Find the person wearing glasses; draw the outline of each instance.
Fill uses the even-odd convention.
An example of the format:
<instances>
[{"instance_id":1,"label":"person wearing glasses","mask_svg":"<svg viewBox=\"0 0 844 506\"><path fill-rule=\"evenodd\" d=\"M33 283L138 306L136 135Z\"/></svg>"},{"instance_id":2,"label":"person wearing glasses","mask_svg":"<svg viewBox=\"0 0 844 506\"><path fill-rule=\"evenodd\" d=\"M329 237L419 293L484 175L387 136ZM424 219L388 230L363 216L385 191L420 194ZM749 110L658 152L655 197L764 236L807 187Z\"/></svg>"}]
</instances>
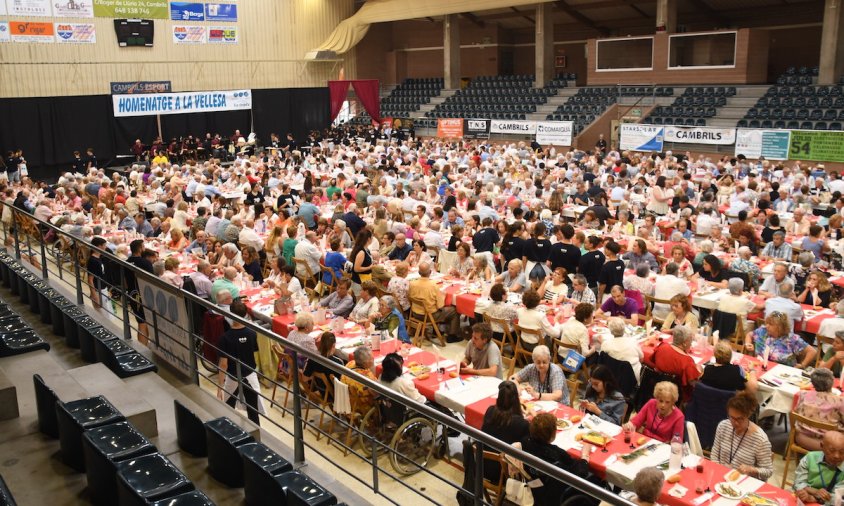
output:
<instances>
[{"instance_id":1,"label":"person wearing glasses","mask_svg":"<svg viewBox=\"0 0 844 506\"><path fill-rule=\"evenodd\" d=\"M750 416L757 410L757 403L754 394L742 392L731 398L727 403L728 419L722 421L718 424L710 457L711 460L763 481L767 481L773 473L773 467L771 445L769 439L762 428L750 421Z\"/></svg>"},{"instance_id":2,"label":"person wearing glasses","mask_svg":"<svg viewBox=\"0 0 844 506\"><path fill-rule=\"evenodd\" d=\"M814 362L818 350L807 343L798 335L791 331L791 323L787 315L778 311L773 311L764 320L765 325L747 334L745 344L745 351L762 357L767 346L769 353L768 357L771 361L801 369L804 369Z\"/></svg>"}]
</instances>

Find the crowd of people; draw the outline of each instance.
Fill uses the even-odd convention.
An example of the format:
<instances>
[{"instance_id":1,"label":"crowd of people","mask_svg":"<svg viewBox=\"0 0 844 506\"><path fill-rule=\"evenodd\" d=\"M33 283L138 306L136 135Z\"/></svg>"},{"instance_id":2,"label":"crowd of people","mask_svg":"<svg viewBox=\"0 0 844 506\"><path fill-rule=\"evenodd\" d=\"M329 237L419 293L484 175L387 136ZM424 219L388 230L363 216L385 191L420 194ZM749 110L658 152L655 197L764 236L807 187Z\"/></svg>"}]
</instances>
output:
<instances>
[{"instance_id":1,"label":"crowd of people","mask_svg":"<svg viewBox=\"0 0 844 506\"><path fill-rule=\"evenodd\" d=\"M682 406L696 383L736 393L727 405L729 417L718 424L711 459L765 481L773 473L768 436L749 419L756 411L757 375L731 363L731 342L716 343L714 363L701 369L688 354L697 336L713 325L713 311L692 308L689 294L698 289L723 290L716 309L747 323L749 314L761 313L760 327L734 339L745 352L799 368L815 367L811 377L815 390L800 396L796 411L844 429L844 398L828 394L844 363L844 318L825 321L818 334L833 338L827 347L794 325L804 319L804 305L844 312L828 273L840 260L836 241L844 232L844 179L821 165L675 153L645 154L598 148L591 152L550 148L535 150L525 143L396 139L368 126L341 126L310 135L305 152L291 137L280 148L237 153L233 163L219 163L214 136L175 145L135 143L138 162L109 176L95 164L83 163L51 184L7 176L2 193L7 203L92 244L87 281L96 308L111 305L111 287L120 285L99 252L106 251L182 289L189 279L196 293L238 314L247 314L238 298L244 280L274 290L280 299L303 297L308 284L324 295L317 302L335 315L385 328L409 342L405 318L412 314L431 314L450 342L468 340L461 372L503 378L502 349L495 343L519 321L521 346L533 360L502 384L497 403L484 419L484 430L539 456L551 455L545 419L523 420L517 399L519 390L536 399L571 402L554 343L566 344L589 360L601 353L631 365L636 380L645 365L677 379L657 384L652 399L631 417L615 371L601 364L592 368L581 408L611 422L665 442L684 431ZM825 500L844 476L817 464L841 470L842 436L805 429L802 444L815 450L800 462L795 487L799 496ZM460 316L453 305L446 305L436 281L443 255L453 254L453 264L441 274L486 286L488 323ZM334 354L334 334L312 338L313 316L303 311L287 339L326 357ZM672 339L658 343L649 358L629 335L629 326L642 326L646 317ZM423 399L392 358L384 361L381 382L415 400ZM146 342L149 330L135 279L126 279L141 341ZM372 357L362 347L346 367L375 379ZM363 411L373 402L356 381L344 376ZM244 330L233 326L226 338L233 356L250 346L235 345ZM549 320L539 304L569 306ZM588 329L598 319L610 332L598 339ZM141 236L132 242L119 239L124 231ZM11 226L11 213L5 207L1 220ZM762 269L774 262L770 276Z\"/></svg>"}]
</instances>

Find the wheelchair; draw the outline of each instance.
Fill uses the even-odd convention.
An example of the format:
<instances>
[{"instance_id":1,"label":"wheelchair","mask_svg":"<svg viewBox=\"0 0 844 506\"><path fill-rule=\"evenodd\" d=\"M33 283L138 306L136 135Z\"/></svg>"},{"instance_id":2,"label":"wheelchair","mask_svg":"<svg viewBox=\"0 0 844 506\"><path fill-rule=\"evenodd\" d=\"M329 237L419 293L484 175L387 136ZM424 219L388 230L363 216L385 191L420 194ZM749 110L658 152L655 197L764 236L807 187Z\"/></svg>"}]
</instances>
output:
<instances>
[{"instance_id":1,"label":"wheelchair","mask_svg":"<svg viewBox=\"0 0 844 506\"><path fill-rule=\"evenodd\" d=\"M377 441L375 450L378 454L388 451L391 464L397 473L406 476L417 472L428 464L435 452L435 448L442 447L445 439L445 430L441 431L441 436L437 437L437 428L434 423L401 405L383 397L375 399L375 405L364 416L361 422L359 439L362 451L365 456L377 459L378 455L372 455L372 438Z\"/></svg>"}]
</instances>

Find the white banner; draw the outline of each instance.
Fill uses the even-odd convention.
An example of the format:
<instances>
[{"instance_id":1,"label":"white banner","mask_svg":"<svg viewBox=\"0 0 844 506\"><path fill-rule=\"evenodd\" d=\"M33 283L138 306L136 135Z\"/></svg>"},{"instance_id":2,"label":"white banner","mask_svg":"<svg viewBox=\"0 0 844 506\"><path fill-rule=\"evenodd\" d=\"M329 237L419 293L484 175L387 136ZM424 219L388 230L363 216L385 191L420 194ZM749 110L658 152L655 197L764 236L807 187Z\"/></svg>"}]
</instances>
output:
<instances>
[{"instance_id":1,"label":"white banner","mask_svg":"<svg viewBox=\"0 0 844 506\"><path fill-rule=\"evenodd\" d=\"M764 156L766 159L783 160L788 159L791 132L787 130L738 129L736 137L735 150L736 156L743 155L751 159L757 159Z\"/></svg>"},{"instance_id":2,"label":"white banner","mask_svg":"<svg viewBox=\"0 0 844 506\"><path fill-rule=\"evenodd\" d=\"M567 146L571 146L572 142L573 122L569 121L559 121L555 122L538 122L536 126L536 142L541 145Z\"/></svg>"},{"instance_id":3,"label":"white banner","mask_svg":"<svg viewBox=\"0 0 844 506\"><path fill-rule=\"evenodd\" d=\"M165 114L173 114L235 110L249 110L252 106L252 99L251 90L236 90L232 91L205 91L174 93L127 95L112 95L114 117L139 116Z\"/></svg>"},{"instance_id":4,"label":"white banner","mask_svg":"<svg viewBox=\"0 0 844 506\"><path fill-rule=\"evenodd\" d=\"M208 28L208 36L207 41L208 43L229 44L237 44L238 40L238 30L236 26L212 26Z\"/></svg>"},{"instance_id":5,"label":"white banner","mask_svg":"<svg viewBox=\"0 0 844 506\"><path fill-rule=\"evenodd\" d=\"M5 42L10 42L11 38L9 28L9 22L0 22L0 43Z\"/></svg>"},{"instance_id":6,"label":"white banner","mask_svg":"<svg viewBox=\"0 0 844 506\"><path fill-rule=\"evenodd\" d=\"M52 16L51 4L50 0L6 0L7 2L8 10L7 11L8 15L25 16Z\"/></svg>"},{"instance_id":7,"label":"white banner","mask_svg":"<svg viewBox=\"0 0 844 506\"><path fill-rule=\"evenodd\" d=\"M160 288L138 278L138 286L150 333L149 337L150 347L154 353L174 367L186 374L190 374L190 341L188 333L191 324L188 318L185 298ZM155 326L153 326L153 313L156 313Z\"/></svg>"},{"instance_id":8,"label":"white banner","mask_svg":"<svg viewBox=\"0 0 844 506\"><path fill-rule=\"evenodd\" d=\"M620 150L649 151L655 151L659 152L663 150L663 145L664 131L663 127L631 123L624 123L619 126L620 146Z\"/></svg>"},{"instance_id":9,"label":"white banner","mask_svg":"<svg viewBox=\"0 0 844 506\"><path fill-rule=\"evenodd\" d=\"M55 17L88 18L93 18L94 16L92 0L56 0L53 6L53 13Z\"/></svg>"},{"instance_id":10,"label":"white banner","mask_svg":"<svg viewBox=\"0 0 844 506\"><path fill-rule=\"evenodd\" d=\"M204 44L206 41L206 27L194 25L176 25L172 26L173 40L174 44Z\"/></svg>"},{"instance_id":11,"label":"white banner","mask_svg":"<svg viewBox=\"0 0 844 506\"><path fill-rule=\"evenodd\" d=\"M498 133L514 135L521 135L526 136L536 134L536 122L532 121L516 120L491 120L490 131L492 133Z\"/></svg>"},{"instance_id":12,"label":"white banner","mask_svg":"<svg viewBox=\"0 0 844 506\"><path fill-rule=\"evenodd\" d=\"M732 128L694 127L687 127L671 126L665 125L665 142L682 143L729 145L735 142L736 129Z\"/></svg>"},{"instance_id":13,"label":"white banner","mask_svg":"<svg viewBox=\"0 0 844 506\"><path fill-rule=\"evenodd\" d=\"M84 43L91 44L96 43L96 39L95 24L65 23L55 23L55 31L56 41L60 43Z\"/></svg>"},{"instance_id":14,"label":"white banner","mask_svg":"<svg viewBox=\"0 0 844 506\"><path fill-rule=\"evenodd\" d=\"M0 0L0 15L5 15L7 14L7 10L5 2L5 0Z\"/></svg>"}]
</instances>

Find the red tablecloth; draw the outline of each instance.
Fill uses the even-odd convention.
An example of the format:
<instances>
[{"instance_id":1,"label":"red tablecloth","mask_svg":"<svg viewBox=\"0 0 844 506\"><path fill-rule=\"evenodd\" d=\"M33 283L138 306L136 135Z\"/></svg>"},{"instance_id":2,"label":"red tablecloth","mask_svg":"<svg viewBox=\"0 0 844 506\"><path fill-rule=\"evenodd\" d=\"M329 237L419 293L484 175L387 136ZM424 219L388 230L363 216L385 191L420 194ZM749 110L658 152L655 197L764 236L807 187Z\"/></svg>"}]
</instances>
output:
<instances>
[{"instance_id":1,"label":"red tablecloth","mask_svg":"<svg viewBox=\"0 0 844 506\"><path fill-rule=\"evenodd\" d=\"M724 476L731 471L728 467L702 458L703 473L698 473L696 468L687 468L678 472L681 478L679 485L687 489L686 495L679 498L669 495L668 491L676 485L665 481L658 503L668 506L688 506L693 505L693 501L702 494L696 493L696 484L702 479L704 486L704 491L707 487L714 491L714 487L717 483L725 481ZM784 500L783 505L787 506L796 505L796 499L792 493L769 484L765 482L755 493L767 498ZM716 494L712 500L716 500L721 497Z\"/></svg>"}]
</instances>

